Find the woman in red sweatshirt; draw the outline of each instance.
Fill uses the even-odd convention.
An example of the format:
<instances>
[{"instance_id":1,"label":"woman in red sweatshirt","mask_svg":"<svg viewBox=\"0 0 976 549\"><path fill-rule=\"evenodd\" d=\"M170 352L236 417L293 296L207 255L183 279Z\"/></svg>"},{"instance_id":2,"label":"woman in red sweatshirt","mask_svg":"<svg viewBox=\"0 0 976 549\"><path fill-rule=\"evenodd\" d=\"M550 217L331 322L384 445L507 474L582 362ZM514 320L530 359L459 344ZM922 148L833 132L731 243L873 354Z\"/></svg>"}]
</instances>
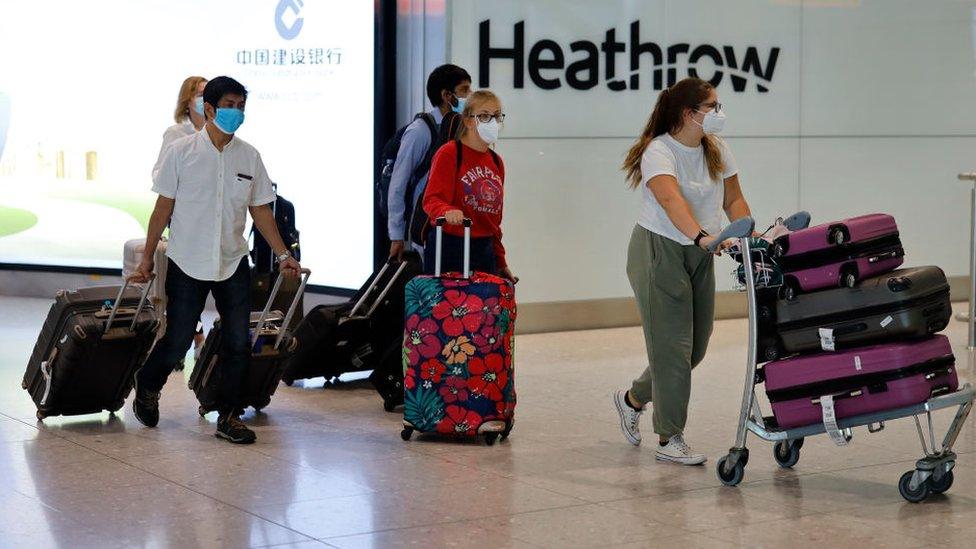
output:
<instances>
[{"instance_id":1,"label":"woman in red sweatshirt","mask_svg":"<svg viewBox=\"0 0 976 549\"><path fill-rule=\"evenodd\" d=\"M442 271L461 271L463 267L463 218L472 219L471 270L496 274L514 282L515 278L507 265L501 231L504 191L504 165L500 156L490 148L497 141L499 128L505 117L498 96L487 90L479 90L468 96L462 114L461 138L447 143L434 155L422 206L432 221L445 216L447 223L443 237ZM425 247L424 262L426 271L432 274L435 262L435 245L434 228L430 229Z\"/></svg>"}]
</instances>

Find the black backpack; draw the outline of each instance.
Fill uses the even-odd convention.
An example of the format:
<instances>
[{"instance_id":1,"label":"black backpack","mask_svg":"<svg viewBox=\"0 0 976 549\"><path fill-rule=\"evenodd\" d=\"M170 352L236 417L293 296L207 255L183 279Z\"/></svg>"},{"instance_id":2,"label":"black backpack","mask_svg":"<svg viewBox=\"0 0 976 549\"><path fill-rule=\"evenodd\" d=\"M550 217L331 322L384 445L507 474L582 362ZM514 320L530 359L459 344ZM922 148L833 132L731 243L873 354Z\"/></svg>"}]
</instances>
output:
<instances>
[{"instance_id":1,"label":"black backpack","mask_svg":"<svg viewBox=\"0 0 976 549\"><path fill-rule=\"evenodd\" d=\"M418 200L417 206L414 210L410 225L410 238L419 245L424 246L426 242L426 237L430 227L429 217L422 207L423 195ZM459 136L452 138L456 146L456 169L454 178L456 183L459 176L462 159L462 144ZM488 150L497 166L501 167L501 160L497 153L490 147ZM451 131L459 133L459 128Z\"/></svg>"},{"instance_id":2,"label":"black backpack","mask_svg":"<svg viewBox=\"0 0 976 549\"><path fill-rule=\"evenodd\" d=\"M401 144L403 135L409 124L397 130L384 146L381 153L378 174L375 185L375 202L378 216L385 223L388 219L389 190L395 163ZM421 162L414 171L408 184L405 203L406 207L405 218L409 225L412 215L412 207L411 198L419 181L430 169L431 160L439 145L439 128L432 115L425 112L414 115L413 121L420 119L426 123L431 135L431 145L426 152Z\"/></svg>"}]
</instances>

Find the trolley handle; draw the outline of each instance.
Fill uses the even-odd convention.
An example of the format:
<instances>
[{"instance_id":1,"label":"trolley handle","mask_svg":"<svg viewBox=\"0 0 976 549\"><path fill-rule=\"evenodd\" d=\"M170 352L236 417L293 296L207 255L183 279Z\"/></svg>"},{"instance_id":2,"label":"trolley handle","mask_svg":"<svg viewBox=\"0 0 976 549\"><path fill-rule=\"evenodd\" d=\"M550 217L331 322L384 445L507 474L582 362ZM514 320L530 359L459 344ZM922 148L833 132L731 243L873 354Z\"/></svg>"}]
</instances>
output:
<instances>
[{"instance_id":1,"label":"trolley handle","mask_svg":"<svg viewBox=\"0 0 976 549\"><path fill-rule=\"evenodd\" d=\"M749 237L754 231L755 223L752 217L746 216L735 221L730 224L723 230L707 248L708 252L715 252L720 244L729 239L739 239Z\"/></svg>"}]
</instances>

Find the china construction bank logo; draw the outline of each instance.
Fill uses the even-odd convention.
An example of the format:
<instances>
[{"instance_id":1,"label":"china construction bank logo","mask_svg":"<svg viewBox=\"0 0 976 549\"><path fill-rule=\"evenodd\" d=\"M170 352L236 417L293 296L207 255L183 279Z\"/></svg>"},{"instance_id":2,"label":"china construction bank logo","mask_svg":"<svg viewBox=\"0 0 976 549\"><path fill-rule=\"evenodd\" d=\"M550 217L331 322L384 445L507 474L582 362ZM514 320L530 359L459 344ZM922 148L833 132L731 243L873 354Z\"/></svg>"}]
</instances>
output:
<instances>
[{"instance_id":1,"label":"china construction bank logo","mask_svg":"<svg viewBox=\"0 0 976 549\"><path fill-rule=\"evenodd\" d=\"M280 0L277 5L275 12L275 25L278 33L284 40L291 40L297 38L303 28L304 19L301 15L301 11L304 5L303 0Z\"/></svg>"},{"instance_id":2,"label":"china construction bank logo","mask_svg":"<svg viewBox=\"0 0 976 549\"><path fill-rule=\"evenodd\" d=\"M565 46L551 39L539 39L526 50L525 21L514 24L512 42L504 44L491 40L491 20L484 20L479 23L479 87L490 87L492 62L513 62L513 88L524 89L526 66L531 83L540 89L555 90L565 85L577 90L589 90L602 83L612 91L638 90L648 85L647 80L642 80L641 67L650 65L650 89L662 90L684 77L678 75L678 65L686 66L687 76L702 78L717 87L728 77L734 92L748 91L751 82L759 93L769 92L780 51L780 47L771 47L763 58L759 48L724 45L682 43L663 45L650 41L641 42L639 20L630 24L628 37L614 28L605 31L602 42L576 40Z\"/></svg>"}]
</instances>

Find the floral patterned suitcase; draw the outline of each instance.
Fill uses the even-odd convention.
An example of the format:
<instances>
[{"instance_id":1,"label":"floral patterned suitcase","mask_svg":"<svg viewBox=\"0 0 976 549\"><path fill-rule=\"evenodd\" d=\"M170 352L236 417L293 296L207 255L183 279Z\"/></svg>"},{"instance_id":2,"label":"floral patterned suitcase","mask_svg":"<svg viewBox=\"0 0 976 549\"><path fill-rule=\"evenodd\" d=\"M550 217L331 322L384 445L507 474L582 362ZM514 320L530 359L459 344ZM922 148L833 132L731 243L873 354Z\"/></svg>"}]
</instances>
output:
<instances>
[{"instance_id":1,"label":"floral patterned suitcase","mask_svg":"<svg viewBox=\"0 0 976 549\"><path fill-rule=\"evenodd\" d=\"M500 436L504 440L512 430L516 400L513 360L516 307L512 282L487 273L476 272L467 278L460 273L416 277L406 285L405 328L403 351L404 379L404 428L400 436L409 441L414 431L466 436L484 435L489 446ZM465 239L470 239L470 223L466 220ZM468 272L468 258L466 253L464 271Z\"/></svg>"}]
</instances>

